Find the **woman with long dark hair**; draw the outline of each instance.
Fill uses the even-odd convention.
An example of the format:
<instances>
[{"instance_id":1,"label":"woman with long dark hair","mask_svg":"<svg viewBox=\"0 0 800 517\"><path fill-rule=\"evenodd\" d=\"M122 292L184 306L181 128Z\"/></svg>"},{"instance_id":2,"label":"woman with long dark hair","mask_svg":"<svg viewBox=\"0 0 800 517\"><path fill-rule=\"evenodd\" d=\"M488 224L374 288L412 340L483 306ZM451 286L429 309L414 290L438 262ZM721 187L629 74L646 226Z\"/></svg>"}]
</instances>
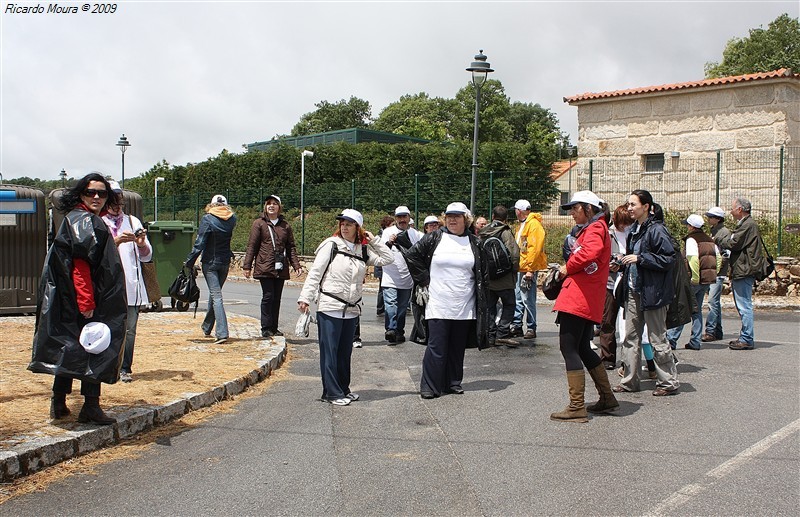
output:
<instances>
[{"instance_id":1,"label":"woman with long dark hair","mask_svg":"<svg viewBox=\"0 0 800 517\"><path fill-rule=\"evenodd\" d=\"M674 357L666 336L666 318L668 308L675 294L673 267L677 254L672 239L662 221L654 213L656 207L651 194L645 190L634 190L628 198L628 210L634 222L626 243L626 254L620 261L625 268L623 280L623 295L625 310L626 334L622 349L624 377L612 390L616 392L635 392L640 390L639 376L641 365L641 349L644 326L647 325L649 341L653 347L656 376L656 387L653 396L675 395L679 387Z\"/></svg>"},{"instance_id":2,"label":"woman with long dark hair","mask_svg":"<svg viewBox=\"0 0 800 517\"><path fill-rule=\"evenodd\" d=\"M552 413L550 418L559 421L587 423L587 410L594 412L608 412L620 406L612 392L606 371L601 360L590 347L595 325L602 321L606 285L611 255L611 242L602 201L592 191L579 191L574 194L570 202L560 207L564 210L569 210L579 229L571 246L568 261L560 268L559 276L564 279L562 288L553 308L558 314L560 349L565 362L569 399L569 404L563 411ZM584 400L585 384L584 367L589 371L600 397L598 402L586 408Z\"/></svg>"},{"instance_id":3,"label":"woman with long dark hair","mask_svg":"<svg viewBox=\"0 0 800 517\"><path fill-rule=\"evenodd\" d=\"M66 395L72 392L73 379L80 379L84 403L78 417L78 422L104 425L113 424L115 419L106 415L100 407L101 382L114 384L119 378L126 328L127 304L124 273L114 240L101 216L109 199L116 203L116 196L107 180L98 173L89 173L60 197L59 209L66 214L46 257L38 294L36 328L33 343L32 361L27 368L34 372L55 375L51 405L51 417L58 420L72 413L66 403Z\"/></svg>"}]
</instances>

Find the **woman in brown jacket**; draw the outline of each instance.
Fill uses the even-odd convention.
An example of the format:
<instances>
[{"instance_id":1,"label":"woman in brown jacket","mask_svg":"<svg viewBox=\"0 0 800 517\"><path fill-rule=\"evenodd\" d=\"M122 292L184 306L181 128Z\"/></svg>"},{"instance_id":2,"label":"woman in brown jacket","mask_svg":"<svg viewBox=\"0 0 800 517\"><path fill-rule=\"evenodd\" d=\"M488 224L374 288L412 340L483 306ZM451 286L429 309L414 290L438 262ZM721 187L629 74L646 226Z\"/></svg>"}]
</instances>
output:
<instances>
[{"instance_id":1,"label":"woman in brown jacket","mask_svg":"<svg viewBox=\"0 0 800 517\"><path fill-rule=\"evenodd\" d=\"M289 264L298 276L303 272L297 252L292 229L283 217L281 201L277 195L271 195L266 198L263 215L253 222L250 233L243 266L245 278L258 278L262 289L261 312L261 332L263 337L282 336L283 334L278 328L281 296L285 280L289 279Z\"/></svg>"}]
</instances>

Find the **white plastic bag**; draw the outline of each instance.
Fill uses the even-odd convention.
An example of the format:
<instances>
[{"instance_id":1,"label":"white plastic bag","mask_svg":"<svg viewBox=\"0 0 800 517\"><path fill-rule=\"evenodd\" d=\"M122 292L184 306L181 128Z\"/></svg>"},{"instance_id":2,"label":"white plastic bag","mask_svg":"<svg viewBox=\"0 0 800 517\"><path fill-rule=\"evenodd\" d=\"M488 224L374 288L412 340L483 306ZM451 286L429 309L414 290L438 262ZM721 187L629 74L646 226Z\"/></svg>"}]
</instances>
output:
<instances>
[{"instance_id":1,"label":"white plastic bag","mask_svg":"<svg viewBox=\"0 0 800 517\"><path fill-rule=\"evenodd\" d=\"M296 337L302 337L307 338L309 335L310 324L316 322L315 314L309 306L309 310L303 313L301 313L297 321L294 332Z\"/></svg>"}]
</instances>

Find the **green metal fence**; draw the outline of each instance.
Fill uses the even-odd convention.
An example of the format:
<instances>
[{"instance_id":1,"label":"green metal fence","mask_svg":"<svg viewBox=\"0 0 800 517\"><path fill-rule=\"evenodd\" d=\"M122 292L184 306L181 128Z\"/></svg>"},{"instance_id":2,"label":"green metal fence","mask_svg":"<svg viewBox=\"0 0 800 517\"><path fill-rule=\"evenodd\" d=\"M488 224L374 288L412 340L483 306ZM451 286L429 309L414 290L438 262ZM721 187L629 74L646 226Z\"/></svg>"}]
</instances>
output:
<instances>
[{"instance_id":1,"label":"green metal fence","mask_svg":"<svg viewBox=\"0 0 800 517\"><path fill-rule=\"evenodd\" d=\"M616 159L612 158L579 160L577 189L590 189L614 206L625 202L628 193L635 189L647 189L667 211L702 214L713 206L719 206L728 211L734 198L741 197L749 199L753 206L752 216L764 225L775 225L774 237L764 241L779 254L783 252L787 235L784 229L786 223L800 223L800 147L781 148L746 151L721 151L700 158L684 158L677 155L665 158L662 170L646 171L647 164L641 159Z\"/></svg>"},{"instance_id":2,"label":"green metal fence","mask_svg":"<svg viewBox=\"0 0 800 517\"><path fill-rule=\"evenodd\" d=\"M355 208L362 211L374 210L391 213L397 205L407 205L412 211L415 218L441 213L448 203L455 201L469 203L470 187L470 172L358 180L333 183L305 183L304 201L306 209L337 210L345 208ZM511 207L517 199L528 198L537 210L547 209L557 198L557 192L548 190L524 171L489 172L478 173L476 188L476 214L489 214L493 206L501 203ZM284 207L298 208L300 204L299 180L297 185L288 185L275 193L263 188L246 190L226 190L222 192L201 192L159 196L158 219L173 219L188 209L192 211L196 223L202 215L204 208L214 194L224 194L232 206L260 207L267 195L274 193L281 197ZM144 198L144 218L149 221L154 219L154 199Z\"/></svg>"},{"instance_id":3,"label":"green metal fence","mask_svg":"<svg viewBox=\"0 0 800 517\"><path fill-rule=\"evenodd\" d=\"M645 171L645 164L640 159L579 159L577 166L577 190L591 189L614 207L624 202L632 190L642 188L650 191L667 212L703 214L710 206L720 206L727 211L734 197L747 197L753 204L753 215L762 225L771 225L774 230L765 240L768 246L779 255L785 250L788 236L783 230L786 223L800 223L800 147L765 150L741 151L723 151L699 158L666 157L661 171ZM346 181L334 183L306 183L304 199L307 214L317 210L339 210L344 208L391 213L398 204L408 205L417 221L429 214L439 214L450 201L469 202L470 172L460 172ZM571 226L571 219L549 208L558 202L558 193L548 190L528 172L512 171L478 172L476 195L476 214L488 215L494 205L502 204L510 208L518 198L528 199L537 211L543 211L545 225L563 231ZM300 187L298 178L297 184L284 186L276 192L264 188L218 192L200 192L159 196L158 218L164 220L184 219L198 222L213 194L223 193L234 207L251 209L249 213L257 213L268 194L279 194L286 209L300 209ZM145 220L153 221L153 198L143 200ZM547 249L557 254L556 237ZM800 243L792 241L788 247L793 253ZM317 245L312 241L305 249Z\"/></svg>"}]
</instances>

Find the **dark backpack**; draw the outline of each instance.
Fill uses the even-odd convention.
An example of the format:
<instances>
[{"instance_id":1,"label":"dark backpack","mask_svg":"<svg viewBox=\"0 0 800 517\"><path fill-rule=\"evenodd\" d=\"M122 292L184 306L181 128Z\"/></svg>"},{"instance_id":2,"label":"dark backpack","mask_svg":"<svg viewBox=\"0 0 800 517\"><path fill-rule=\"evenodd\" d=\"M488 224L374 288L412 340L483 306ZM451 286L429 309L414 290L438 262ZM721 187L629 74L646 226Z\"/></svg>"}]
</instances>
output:
<instances>
[{"instance_id":1,"label":"dark backpack","mask_svg":"<svg viewBox=\"0 0 800 517\"><path fill-rule=\"evenodd\" d=\"M486 263L486 270L490 279L497 279L505 276L513 272L513 264L510 252L507 247L500 238L493 236L482 241L482 246L483 256Z\"/></svg>"}]
</instances>

